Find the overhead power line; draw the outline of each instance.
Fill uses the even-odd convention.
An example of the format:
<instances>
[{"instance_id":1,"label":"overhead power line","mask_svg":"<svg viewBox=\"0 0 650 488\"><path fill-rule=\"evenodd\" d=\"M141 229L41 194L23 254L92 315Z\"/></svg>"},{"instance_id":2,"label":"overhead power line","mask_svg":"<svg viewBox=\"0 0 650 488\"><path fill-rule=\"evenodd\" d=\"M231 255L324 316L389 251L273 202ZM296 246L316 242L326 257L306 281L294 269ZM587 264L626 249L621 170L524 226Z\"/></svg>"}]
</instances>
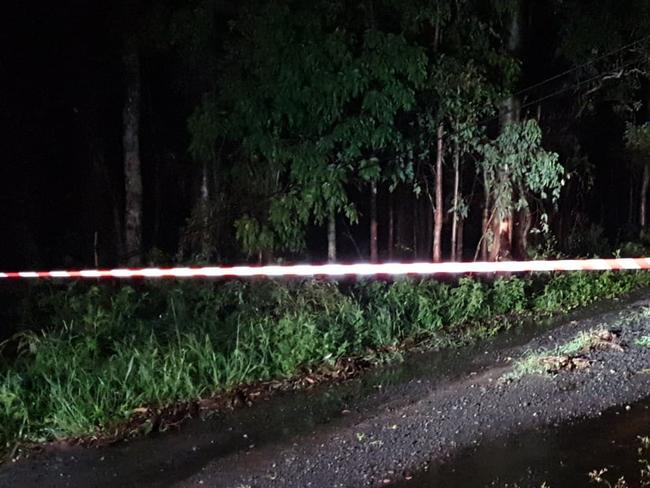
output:
<instances>
[{"instance_id":1,"label":"overhead power line","mask_svg":"<svg viewBox=\"0 0 650 488\"><path fill-rule=\"evenodd\" d=\"M520 110L540 103L566 92L580 88L582 86L592 82L601 78L607 73L602 72L585 80L580 81L574 84L571 84L546 95L540 97L525 103L513 109L504 112L506 113L511 113L516 110ZM504 114L503 113L490 117L477 122L476 126L482 126L499 119L499 117ZM619 67L619 69L625 69L639 63L639 60L633 60Z\"/></svg>"},{"instance_id":2,"label":"overhead power line","mask_svg":"<svg viewBox=\"0 0 650 488\"><path fill-rule=\"evenodd\" d=\"M520 90L514 93L513 96L519 96L551 82L561 78L571 73L581 70L618 53L631 48L646 41L650 40L650 34L614 50L608 52L579 65L574 66L564 71Z\"/></svg>"}]
</instances>

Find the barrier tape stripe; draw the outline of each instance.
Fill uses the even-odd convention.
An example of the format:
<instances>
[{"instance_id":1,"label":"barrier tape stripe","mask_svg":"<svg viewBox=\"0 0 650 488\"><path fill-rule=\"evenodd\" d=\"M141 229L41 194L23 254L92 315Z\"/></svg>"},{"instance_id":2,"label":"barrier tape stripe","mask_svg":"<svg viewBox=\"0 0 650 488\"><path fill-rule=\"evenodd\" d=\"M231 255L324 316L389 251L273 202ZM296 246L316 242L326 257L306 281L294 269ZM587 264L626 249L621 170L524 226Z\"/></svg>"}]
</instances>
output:
<instances>
[{"instance_id":1,"label":"barrier tape stripe","mask_svg":"<svg viewBox=\"0 0 650 488\"><path fill-rule=\"evenodd\" d=\"M521 272L630 270L650 269L650 257L633 258L566 260L507 261L495 262L452 262L436 263L426 262L369 264L371 263L314 265L310 264L224 267L220 266L195 267L99 269L43 271L0 272L0 279L40 279L107 278L127 279L134 278L178 278L283 277L335 276L356 275L362 276L385 275L416 275Z\"/></svg>"}]
</instances>

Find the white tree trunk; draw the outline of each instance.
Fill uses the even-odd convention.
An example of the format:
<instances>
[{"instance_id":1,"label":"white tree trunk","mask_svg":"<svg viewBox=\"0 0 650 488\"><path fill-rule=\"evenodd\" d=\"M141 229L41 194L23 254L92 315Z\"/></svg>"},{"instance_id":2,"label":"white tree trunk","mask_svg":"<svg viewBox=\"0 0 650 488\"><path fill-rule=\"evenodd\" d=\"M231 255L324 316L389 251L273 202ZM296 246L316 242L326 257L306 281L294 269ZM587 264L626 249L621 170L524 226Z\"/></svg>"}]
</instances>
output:
<instances>
[{"instance_id":1,"label":"white tree trunk","mask_svg":"<svg viewBox=\"0 0 650 488\"><path fill-rule=\"evenodd\" d=\"M330 263L334 263L337 257L336 254L336 221L335 214L336 213L332 212L329 217L328 222L328 260Z\"/></svg>"},{"instance_id":2,"label":"white tree trunk","mask_svg":"<svg viewBox=\"0 0 650 488\"><path fill-rule=\"evenodd\" d=\"M433 262L441 262L441 241L444 212L443 207L443 164L444 148L443 143L444 131L442 123L438 126L437 135L436 170L435 173L435 201L434 218L433 241Z\"/></svg>"},{"instance_id":3,"label":"white tree trunk","mask_svg":"<svg viewBox=\"0 0 650 488\"><path fill-rule=\"evenodd\" d=\"M129 265L137 265L141 263L142 243L142 181L139 139L140 106L141 88L140 63L137 45L133 38L126 41L126 48L123 60L126 85L126 96L123 109L123 143L125 186L125 250L127 254L127 261Z\"/></svg>"},{"instance_id":4,"label":"white tree trunk","mask_svg":"<svg viewBox=\"0 0 650 488\"><path fill-rule=\"evenodd\" d=\"M457 247L458 229L460 197L459 190L460 192L460 153L458 143L456 143L454 149L454 185L453 208L451 238L451 261L457 261Z\"/></svg>"}]
</instances>

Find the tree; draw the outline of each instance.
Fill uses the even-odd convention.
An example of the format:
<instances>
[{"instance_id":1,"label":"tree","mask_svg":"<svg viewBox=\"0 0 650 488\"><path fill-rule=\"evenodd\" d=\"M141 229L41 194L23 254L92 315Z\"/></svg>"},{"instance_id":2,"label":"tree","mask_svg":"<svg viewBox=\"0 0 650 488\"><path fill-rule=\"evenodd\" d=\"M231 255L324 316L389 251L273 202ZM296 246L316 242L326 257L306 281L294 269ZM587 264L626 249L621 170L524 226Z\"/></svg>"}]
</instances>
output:
<instances>
[{"instance_id":1,"label":"tree","mask_svg":"<svg viewBox=\"0 0 650 488\"><path fill-rule=\"evenodd\" d=\"M422 27L428 24L433 40L429 43L430 73L426 88L420 93L414 151L423 161L426 170L417 172L420 176L415 189L424 188L431 204L433 216L432 255L435 262L441 260L443 227L445 218L445 193L444 160L450 156L454 163L454 182L450 212L452 216L452 255L454 259L463 242L458 239L462 227L461 220L467 213L461 198L462 188L461 184L462 164L481 130L477 126L480 118L493 113L495 102L504 96L503 92L512 85L515 69L511 58L504 48L502 36L497 33L504 13L485 2L443 2L422 0L405 8L403 26L416 32L428 32Z\"/></svg>"},{"instance_id":2,"label":"tree","mask_svg":"<svg viewBox=\"0 0 650 488\"><path fill-rule=\"evenodd\" d=\"M643 236L647 223L647 201L648 191L650 184L650 123L646 123L636 126L628 123L625 133L625 141L626 147L634 161L642 167L643 176L640 185L639 212L639 219L640 231Z\"/></svg>"},{"instance_id":3,"label":"tree","mask_svg":"<svg viewBox=\"0 0 650 488\"><path fill-rule=\"evenodd\" d=\"M564 170L558 161L559 157L556 153L548 152L541 147L542 132L535 120L528 120L520 123L510 123L504 127L500 135L494 140L481 145L479 149L482 159L481 168L486 188L486 194L490 195L488 214L487 231L481 239L487 240L491 259L499 259L503 252L501 248L503 241L498 235L503 236L505 230L500 227L505 222L511 222L512 213L522 209L531 210L531 194L555 203L559 198L561 189L564 184ZM528 229L523 237L527 239Z\"/></svg>"},{"instance_id":4,"label":"tree","mask_svg":"<svg viewBox=\"0 0 650 488\"><path fill-rule=\"evenodd\" d=\"M456 251L464 217L461 176L480 132L470 129L483 115L494 112L495 101L502 98L516 71L499 32L500 13L484 2L422 0L405 4L391 0L367 0L353 4L320 0L308 6L295 0L284 0L263 5L245 4L231 27L231 35L217 83L191 117L192 148L200 147L204 160L224 145L225 174L232 188L239 188L237 207L242 211L233 224L247 254L266 260L275 252L300 252L305 246L305 230L312 225L325 227L328 245L328 259L333 260L336 252L336 223L358 222L357 204L348 197L352 187L369 196L369 247L371 260L379 259L377 199L398 189L409 198L417 198L424 187L432 207L427 216L421 201L414 204L413 240L424 244L435 259L441 260L445 214L445 159L452 154L455 183L451 208ZM388 213L388 248L391 255L394 223L392 206ZM405 211L400 204L398 217Z\"/></svg>"},{"instance_id":5,"label":"tree","mask_svg":"<svg viewBox=\"0 0 650 488\"><path fill-rule=\"evenodd\" d=\"M384 164L400 151L402 138L396 122L398 115L414 107L416 89L424 82L426 61L423 50L409 43L404 36L374 29L355 31L356 24L341 4L322 1L308 7L297 2L287 1L246 8L232 27L237 37L229 47L219 90L200 107L195 117L209 120L206 126L213 126L212 142L224 136L236 151L239 165L247 159L262 167L275 184L259 195L268 210L244 214L236 224L239 239L250 254L278 250L296 251L303 248L305 227L310 223L322 224L341 212L351 222L358 220L356 206L349 200L346 187L357 182L369 185L372 200L378 184L385 179L408 177L408 163L394 172L395 164Z\"/></svg>"},{"instance_id":6,"label":"tree","mask_svg":"<svg viewBox=\"0 0 650 488\"><path fill-rule=\"evenodd\" d=\"M499 208L492 221L492 226L490 230L492 239L489 256L491 260L511 259L512 255L513 232L514 226L514 216L511 210L507 210L500 200L509 200L513 196L500 194L487 196L486 201L490 199L495 203L495 208ZM521 20L524 0L512 0L508 6L509 22L507 50L513 56L518 56L521 50L522 42L522 24ZM520 117L520 105L517 96L511 93L503 101L500 108L500 119L501 129L504 133L514 122L518 122ZM495 176L500 181L495 186L499 187L501 192L511 191L512 168L507 165L500 165ZM527 207L523 206L517 209L527 213Z\"/></svg>"},{"instance_id":7,"label":"tree","mask_svg":"<svg viewBox=\"0 0 650 488\"><path fill-rule=\"evenodd\" d=\"M141 89L140 56L137 41L130 35L125 41L123 61L126 91L123 112L123 141L125 188L125 217L124 221L125 233L125 245L127 253L128 265L140 265L142 248L142 220L143 216L142 189L142 176L139 139L140 133L140 109Z\"/></svg>"}]
</instances>

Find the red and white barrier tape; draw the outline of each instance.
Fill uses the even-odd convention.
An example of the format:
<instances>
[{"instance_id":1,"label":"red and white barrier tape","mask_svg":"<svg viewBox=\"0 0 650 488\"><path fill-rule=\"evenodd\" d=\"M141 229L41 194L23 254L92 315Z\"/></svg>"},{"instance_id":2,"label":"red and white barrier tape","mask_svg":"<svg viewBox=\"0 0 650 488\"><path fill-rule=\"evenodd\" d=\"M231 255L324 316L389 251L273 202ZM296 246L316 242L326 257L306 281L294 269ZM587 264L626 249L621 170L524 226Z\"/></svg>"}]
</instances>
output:
<instances>
[{"instance_id":1,"label":"red and white barrier tape","mask_svg":"<svg viewBox=\"0 0 650 488\"><path fill-rule=\"evenodd\" d=\"M226 277L338 276L353 275L365 276L380 275L417 275L516 272L587 271L610 270L635 270L650 269L650 258L634 258L565 260L511 261L491 262L455 262L435 263L427 262L411 263L353 264L295 265L243 266L223 267L218 266L198 267L119 269L98 269L63 271L38 271L0 272L0 279L26 279L53 278L57 279L80 278L193 278Z\"/></svg>"}]
</instances>

